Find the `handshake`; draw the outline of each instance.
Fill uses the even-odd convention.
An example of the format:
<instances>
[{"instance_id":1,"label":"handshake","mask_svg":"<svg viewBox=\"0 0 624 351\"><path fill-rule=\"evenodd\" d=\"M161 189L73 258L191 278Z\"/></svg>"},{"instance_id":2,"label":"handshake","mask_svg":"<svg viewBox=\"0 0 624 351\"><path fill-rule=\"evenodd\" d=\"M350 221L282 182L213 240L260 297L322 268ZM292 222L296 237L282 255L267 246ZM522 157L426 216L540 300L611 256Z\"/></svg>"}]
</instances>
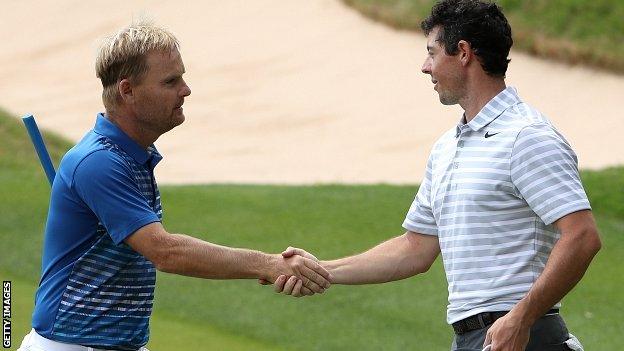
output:
<instances>
[{"instance_id":1,"label":"handshake","mask_svg":"<svg viewBox=\"0 0 624 351\"><path fill-rule=\"evenodd\" d=\"M284 262L289 268L285 271L278 267L277 272L273 273L274 282L273 283L275 292L293 296L294 297L311 296L317 293L321 294L330 287L332 278L331 274L323 267L315 256L301 249L289 247L281 253ZM271 281L262 277L258 282L263 285L270 285Z\"/></svg>"}]
</instances>

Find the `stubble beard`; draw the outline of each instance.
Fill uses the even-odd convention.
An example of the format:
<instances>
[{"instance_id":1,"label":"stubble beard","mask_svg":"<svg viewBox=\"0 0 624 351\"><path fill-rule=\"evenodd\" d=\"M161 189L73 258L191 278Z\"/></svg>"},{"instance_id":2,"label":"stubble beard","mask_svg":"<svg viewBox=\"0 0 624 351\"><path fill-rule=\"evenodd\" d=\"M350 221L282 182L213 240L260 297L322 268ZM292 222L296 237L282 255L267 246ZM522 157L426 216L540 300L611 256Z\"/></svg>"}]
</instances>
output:
<instances>
[{"instance_id":1,"label":"stubble beard","mask_svg":"<svg viewBox=\"0 0 624 351\"><path fill-rule=\"evenodd\" d=\"M454 105L458 103L459 102L459 98L454 95L447 93L440 93L439 95L439 99L442 105Z\"/></svg>"},{"instance_id":2,"label":"stubble beard","mask_svg":"<svg viewBox=\"0 0 624 351\"><path fill-rule=\"evenodd\" d=\"M149 130L152 134L156 134L159 136L163 135L177 126L183 123L184 119L184 115L180 116L171 113L167 118L159 117L163 115L163 113L159 111L148 111L139 117L139 121L142 126L143 130Z\"/></svg>"}]
</instances>

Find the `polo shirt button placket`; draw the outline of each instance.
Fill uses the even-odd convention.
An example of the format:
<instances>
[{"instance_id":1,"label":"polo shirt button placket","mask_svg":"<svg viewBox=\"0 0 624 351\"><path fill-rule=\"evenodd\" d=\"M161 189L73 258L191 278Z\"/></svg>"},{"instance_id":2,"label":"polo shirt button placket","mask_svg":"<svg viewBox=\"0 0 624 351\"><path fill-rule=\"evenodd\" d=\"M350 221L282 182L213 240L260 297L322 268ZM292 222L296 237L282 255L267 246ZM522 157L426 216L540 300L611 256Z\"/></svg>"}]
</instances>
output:
<instances>
[{"instance_id":1,"label":"polo shirt button placket","mask_svg":"<svg viewBox=\"0 0 624 351\"><path fill-rule=\"evenodd\" d=\"M458 149L463 147L463 140L461 140L462 134L461 132L458 137L458 138L457 147L455 151L455 154L453 162L453 169L458 169L459 165L460 164L456 161L459 156L460 151ZM450 182L449 186L450 190L454 191L457 189L457 185L454 179L455 177L454 173L453 171L450 178Z\"/></svg>"},{"instance_id":2,"label":"polo shirt button placket","mask_svg":"<svg viewBox=\"0 0 624 351\"><path fill-rule=\"evenodd\" d=\"M459 128L459 132L457 136L458 141L457 142L457 148L455 154L455 159L453 163L453 169L457 170L459 167L459 162L455 160L459 157L460 151L459 149L463 149L465 142L461 139L465 138L465 133L467 130L467 125L464 125ZM451 184L450 188L453 190L457 190L458 186L456 182L454 180L454 176L455 175L451 176Z\"/></svg>"},{"instance_id":3,"label":"polo shirt button placket","mask_svg":"<svg viewBox=\"0 0 624 351\"><path fill-rule=\"evenodd\" d=\"M451 180L452 184L451 189L453 190L457 190L457 186L458 188L456 181L454 180L455 176L453 176ZM458 169L459 168L459 164L458 162L454 162L454 169Z\"/></svg>"}]
</instances>

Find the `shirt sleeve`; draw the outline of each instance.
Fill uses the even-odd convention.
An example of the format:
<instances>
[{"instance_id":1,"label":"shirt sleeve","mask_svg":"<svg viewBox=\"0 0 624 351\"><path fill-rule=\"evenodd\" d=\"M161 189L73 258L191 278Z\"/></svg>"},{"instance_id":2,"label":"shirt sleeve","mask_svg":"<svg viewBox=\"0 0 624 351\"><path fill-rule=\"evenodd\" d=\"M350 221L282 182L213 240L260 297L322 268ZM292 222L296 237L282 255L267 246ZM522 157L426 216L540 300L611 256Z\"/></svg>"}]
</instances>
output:
<instances>
[{"instance_id":1,"label":"shirt sleeve","mask_svg":"<svg viewBox=\"0 0 624 351\"><path fill-rule=\"evenodd\" d=\"M438 234L438 228L432 211L431 194L432 162L431 155L426 168L425 177L409 209L403 224L403 226L406 230L418 233L437 236Z\"/></svg>"},{"instance_id":2,"label":"shirt sleeve","mask_svg":"<svg viewBox=\"0 0 624 351\"><path fill-rule=\"evenodd\" d=\"M119 244L128 236L147 224L160 221L157 215L149 205L148 201L141 192L133 176L132 171L127 163L116 155L106 150L101 150L88 155L77 167L73 175L72 187L85 204L91 209L100 222L105 228L115 244Z\"/></svg>"},{"instance_id":3,"label":"shirt sleeve","mask_svg":"<svg viewBox=\"0 0 624 351\"><path fill-rule=\"evenodd\" d=\"M512 151L510 166L511 178L518 196L524 199L535 213L548 225L566 215L580 210L591 209L588 199L581 182L578 167L577 157L566 140L549 125L545 124L538 124L524 127L518 135Z\"/></svg>"}]
</instances>

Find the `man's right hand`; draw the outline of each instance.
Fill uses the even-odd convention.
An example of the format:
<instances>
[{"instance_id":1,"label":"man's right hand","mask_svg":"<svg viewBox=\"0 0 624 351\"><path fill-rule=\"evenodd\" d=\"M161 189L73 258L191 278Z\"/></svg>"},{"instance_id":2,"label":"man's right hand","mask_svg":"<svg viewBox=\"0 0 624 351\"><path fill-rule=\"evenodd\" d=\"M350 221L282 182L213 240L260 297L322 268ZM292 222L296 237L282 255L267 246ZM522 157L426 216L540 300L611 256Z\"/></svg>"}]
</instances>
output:
<instances>
[{"instance_id":1,"label":"man's right hand","mask_svg":"<svg viewBox=\"0 0 624 351\"><path fill-rule=\"evenodd\" d=\"M280 275L273 284L275 292L293 296L293 297L310 296L315 294L313 293L318 293L318 291L307 289L304 283L295 276ZM313 261L320 265L318 259L313 255L302 249L292 247L288 247L285 251L282 252L282 256L286 259L290 259L294 257L302 257Z\"/></svg>"},{"instance_id":2,"label":"man's right hand","mask_svg":"<svg viewBox=\"0 0 624 351\"><path fill-rule=\"evenodd\" d=\"M269 279L261 279L259 283L264 284L273 279L276 293L283 292L288 295L292 295L297 297L317 293L323 293L326 289L330 287L330 273L318 263L318 259L305 251L300 249L289 247L278 259L275 271L270 274Z\"/></svg>"},{"instance_id":3,"label":"man's right hand","mask_svg":"<svg viewBox=\"0 0 624 351\"><path fill-rule=\"evenodd\" d=\"M311 296L315 294L315 292L304 285L302 280L294 275L280 275L273 283L275 292L293 296L294 297ZM313 255L304 250L292 247L289 247L281 253L282 257L288 259L296 255L313 261L318 264L319 260ZM263 285L271 285L270 281L263 279L259 279L258 282Z\"/></svg>"}]
</instances>

